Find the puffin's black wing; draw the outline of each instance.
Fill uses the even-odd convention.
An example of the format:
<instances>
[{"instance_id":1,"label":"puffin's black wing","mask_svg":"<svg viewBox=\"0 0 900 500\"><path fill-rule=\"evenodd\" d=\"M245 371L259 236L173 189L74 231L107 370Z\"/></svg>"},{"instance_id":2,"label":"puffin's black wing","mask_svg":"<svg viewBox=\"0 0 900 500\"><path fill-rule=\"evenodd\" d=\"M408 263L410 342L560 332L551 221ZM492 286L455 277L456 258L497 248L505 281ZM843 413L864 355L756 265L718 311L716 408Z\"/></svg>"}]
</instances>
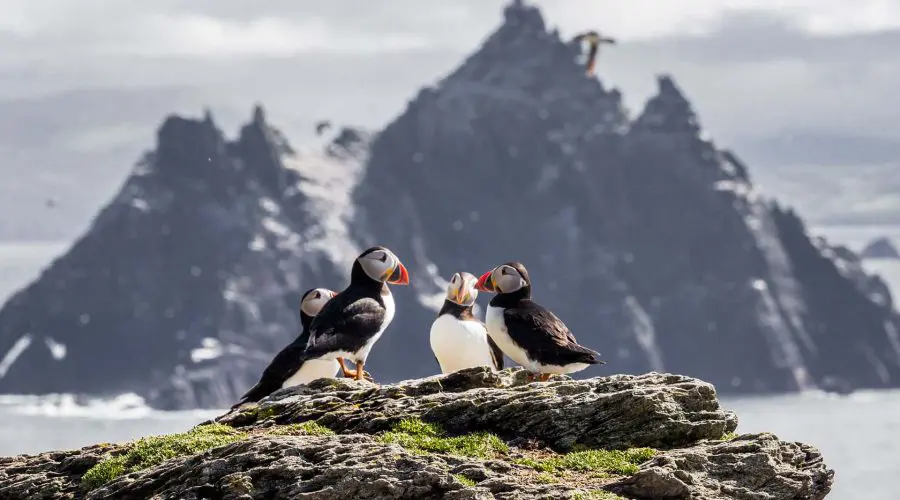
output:
<instances>
[{"instance_id":1,"label":"puffin's black wing","mask_svg":"<svg viewBox=\"0 0 900 500\"><path fill-rule=\"evenodd\" d=\"M537 361L547 364L564 365L571 363L604 364L600 359L599 353L578 344L575 337L562 321L550 311L528 299L519 302L516 307L504 309L504 320L510 337Z\"/></svg>"},{"instance_id":2,"label":"puffin's black wing","mask_svg":"<svg viewBox=\"0 0 900 500\"><path fill-rule=\"evenodd\" d=\"M487 336L487 340L491 351L491 355L494 365L497 370L502 370L504 367L504 359L502 350L497 345L490 336Z\"/></svg>"},{"instance_id":3,"label":"puffin's black wing","mask_svg":"<svg viewBox=\"0 0 900 500\"><path fill-rule=\"evenodd\" d=\"M307 354L312 358L325 354L337 351L353 352L361 348L380 329L385 317L385 309L382 304L370 297L353 297L349 294L341 293L329 301L315 318L310 326L311 335L307 348Z\"/></svg>"},{"instance_id":4,"label":"puffin's black wing","mask_svg":"<svg viewBox=\"0 0 900 500\"><path fill-rule=\"evenodd\" d=\"M258 401L279 389L284 382L302 366L306 342L305 337L301 336L279 352L264 371L258 382L241 397L240 401L231 408L235 408L245 403Z\"/></svg>"}]
</instances>

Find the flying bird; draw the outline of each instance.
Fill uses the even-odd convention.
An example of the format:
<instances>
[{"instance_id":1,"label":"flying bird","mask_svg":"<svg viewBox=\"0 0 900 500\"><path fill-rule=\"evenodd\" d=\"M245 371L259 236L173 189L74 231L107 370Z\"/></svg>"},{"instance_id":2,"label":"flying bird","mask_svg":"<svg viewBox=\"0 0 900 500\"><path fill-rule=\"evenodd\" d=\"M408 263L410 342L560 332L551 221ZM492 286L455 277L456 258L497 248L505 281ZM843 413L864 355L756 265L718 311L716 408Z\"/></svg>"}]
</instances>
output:
<instances>
[{"instance_id":1,"label":"flying bird","mask_svg":"<svg viewBox=\"0 0 900 500\"><path fill-rule=\"evenodd\" d=\"M594 74L596 58L598 53L600 43L605 43L613 45L616 44L616 39L603 37L595 31L589 31L575 36L572 41L580 43L587 42L589 49L586 59L586 64L585 68L587 76L591 76Z\"/></svg>"},{"instance_id":2,"label":"flying bird","mask_svg":"<svg viewBox=\"0 0 900 500\"><path fill-rule=\"evenodd\" d=\"M574 335L557 316L531 299L532 284L525 266L519 262L507 262L480 276L475 289L496 294L489 303L486 315L486 328L489 335L506 355L529 371L529 380L545 381L553 374L565 374L577 372L595 364L604 364L599 353L578 344Z\"/></svg>"},{"instance_id":3,"label":"flying bird","mask_svg":"<svg viewBox=\"0 0 900 500\"><path fill-rule=\"evenodd\" d=\"M321 135L328 129L331 128L331 122L327 120L323 120L316 123L315 126L316 134L320 136Z\"/></svg>"},{"instance_id":4,"label":"flying bird","mask_svg":"<svg viewBox=\"0 0 900 500\"><path fill-rule=\"evenodd\" d=\"M474 275L466 272L458 272L453 275L448 286L445 301L430 329L430 346L443 373L450 373L471 367L488 366L498 370L503 369L503 353L492 339L487 334L484 324L475 317L472 310L478 293L475 287L478 280Z\"/></svg>"}]
</instances>

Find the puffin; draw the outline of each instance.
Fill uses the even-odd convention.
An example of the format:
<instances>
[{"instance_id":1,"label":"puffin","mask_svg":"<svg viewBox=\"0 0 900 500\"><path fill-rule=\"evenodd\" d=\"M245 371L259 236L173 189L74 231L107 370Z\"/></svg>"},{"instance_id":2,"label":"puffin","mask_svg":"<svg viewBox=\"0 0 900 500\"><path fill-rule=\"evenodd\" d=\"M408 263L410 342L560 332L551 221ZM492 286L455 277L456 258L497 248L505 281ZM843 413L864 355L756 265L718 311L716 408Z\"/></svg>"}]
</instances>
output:
<instances>
[{"instance_id":1,"label":"puffin","mask_svg":"<svg viewBox=\"0 0 900 500\"><path fill-rule=\"evenodd\" d=\"M258 383L245 393L239 402L232 407L232 410L246 403L259 401L279 389L307 383L317 378L334 378L339 368L338 360L323 360L305 361L302 355L305 351L310 335L309 327L313 319L320 311L337 293L325 288L314 288L307 291L302 295L300 303L300 317L302 332L297 338L277 354L272 361L264 371Z\"/></svg>"},{"instance_id":2,"label":"puffin","mask_svg":"<svg viewBox=\"0 0 900 500\"><path fill-rule=\"evenodd\" d=\"M528 380L547 381L552 374L568 374L580 371L591 365L604 364L598 352L578 344L574 335L557 316L531 299L532 286L527 269L521 262L511 261L496 267L481 276L476 285L477 290L496 294L489 303L486 314L486 329L488 334L506 355L529 371Z\"/></svg>"},{"instance_id":3,"label":"puffin","mask_svg":"<svg viewBox=\"0 0 900 500\"><path fill-rule=\"evenodd\" d=\"M373 246L360 254L354 262L351 271L350 284L325 305L310 325L310 338L303 356L305 360L336 360L343 365L344 357L356 363L356 371L351 373L356 380L362 380L365 374L364 365L372 348L390 324L395 314L395 304L389 285L409 285L409 275L407 269L392 251L382 246Z\"/></svg>"},{"instance_id":4,"label":"puffin","mask_svg":"<svg viewBox=\"0 0 900 500\"><path fill-rule=\"evenodd\" d=\"M594 74L596 58L601 43L616 44L616 39L601 36L598 32L592 30L575 36L572 41L580 43L585 41L589 43L589 52L586 57L586 65L585 70L587 75L590 76Z\"/></svg>"},{"instance_id":5,"label":"puffin","mask_svg":"<svg viewBox=\"0 0 900 500\"><path fill-rule=\"evenodd\" d=\"M500 371L503 367L503 353L497 345L487 334L485 325L473 315L473 306L478 294L475 288L478 279L472 274L465 272L458 272L453 275L449 283L444 303L430 329L430 346L443 374L450 373L471 367L488 366Z\"/></svg>"}]
</instances>

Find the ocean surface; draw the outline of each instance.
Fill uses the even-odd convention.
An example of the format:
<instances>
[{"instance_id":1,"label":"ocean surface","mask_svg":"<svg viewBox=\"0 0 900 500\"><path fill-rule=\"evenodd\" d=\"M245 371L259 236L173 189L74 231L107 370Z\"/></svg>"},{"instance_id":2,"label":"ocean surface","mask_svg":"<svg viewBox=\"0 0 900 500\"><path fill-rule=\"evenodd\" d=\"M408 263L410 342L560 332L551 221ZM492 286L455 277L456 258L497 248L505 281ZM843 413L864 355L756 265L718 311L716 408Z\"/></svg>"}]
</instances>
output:
<instances>
[{"instance_id":1,"label":"ocean surface","mask_svg":"<svg viewBox=\"0 0 900 500\"><path fill-rule=\"evenodd\" d=\"M900 391L862 391L845 397L814 392L781 396L752 398L722 398L723 406L736 412L740 419L738 433L772 432L782 439L810 443L821 450L828 465L836 471L835 485L829 500L847 500L865 498L869 500L895 500L900 485ZM224 411L218 410L179 412L160 412L148 409L137 395L124 395L111 400L76 401L71 395L29 396L0 396L0 456L75 448L99 442L120 442L148 435L183 431ZM0 243L0 303L38 276L44 266L66 251L68 243ZM825 236L831 242L844 244L857 251L875 236L889 236L900 245L900 227L873 227L831 226L813 229L813 233ZM900 297L900 261L875 260L865 262L866 269L881 275L888 283L896 297Z\"/></svg>"}]
</instances>

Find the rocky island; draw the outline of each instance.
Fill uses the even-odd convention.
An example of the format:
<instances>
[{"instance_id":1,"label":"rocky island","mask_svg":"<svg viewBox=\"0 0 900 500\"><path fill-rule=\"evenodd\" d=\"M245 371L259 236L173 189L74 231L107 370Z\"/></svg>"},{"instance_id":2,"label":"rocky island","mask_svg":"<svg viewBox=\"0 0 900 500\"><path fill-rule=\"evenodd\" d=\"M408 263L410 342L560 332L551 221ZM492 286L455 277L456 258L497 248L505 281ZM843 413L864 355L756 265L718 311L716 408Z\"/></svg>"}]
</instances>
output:
<instances>
[{"instance_id":1,"label":"rocky island","mask_svg":"<svg viewBox=\"0 0 900 500\"><path fill-rule=\"evenodd\" d=\"M714 386L701 380L673 374L618 375L578 380L556 375L545 383L525 383L525 372L519 368L494 372L485 367L382 386L363 381L324 379L276 393L256 405L245 406L180 434L149 437L130 443L93 445L79 450L0 458L0 499L249 499L292 498L321 499L547 499L822 499L830 492L834 475L814 446L781 441L773 434L738 434L738 416L720 406Z\"/></svg>"},{"instance_id":2,"label":"rocky island","mask_svg":"<svg viewBox=\"0 0 900 500\"><path fill-rule=\"evenodd\" d=\"M325 148L294 148L259 106L233 137L224 133L210 112L200 117L169 116L161 122L155 141L82 236L32 282L0 306L0 358L15 352L0 379L0 392L15 394L76 394L104 398L134 392L155 408L166 410L227 407L255 383L271 357L298 335L300 293L311 287L343 288L352 259L366 246L387 245L408 265L413 286L396 297L398 314L367 365L385 383L435 374L437 364L407 362L432 357L424 335L441 305L449 276L458 271L478 272L511 259L525 263L535 281L535 298L562 318L581 341L604 354L615 373L677 372L700 378L731 394L769 394L814 389L847 391L896 387L900 378L900 315L883 280L866 272L855 255L814 236L799 213L759 192L738 154L713 142L674 76L660 75L655 93L641 110L626 110L611 74L589 79L576 59L580 51L547 23L537 7L515 0L504 8L496 29L445 77L419 91L387 126L373 131L338 127ZM582 376L609 375L606 368L590 367Z\"/></svg>"}]
</instances>

